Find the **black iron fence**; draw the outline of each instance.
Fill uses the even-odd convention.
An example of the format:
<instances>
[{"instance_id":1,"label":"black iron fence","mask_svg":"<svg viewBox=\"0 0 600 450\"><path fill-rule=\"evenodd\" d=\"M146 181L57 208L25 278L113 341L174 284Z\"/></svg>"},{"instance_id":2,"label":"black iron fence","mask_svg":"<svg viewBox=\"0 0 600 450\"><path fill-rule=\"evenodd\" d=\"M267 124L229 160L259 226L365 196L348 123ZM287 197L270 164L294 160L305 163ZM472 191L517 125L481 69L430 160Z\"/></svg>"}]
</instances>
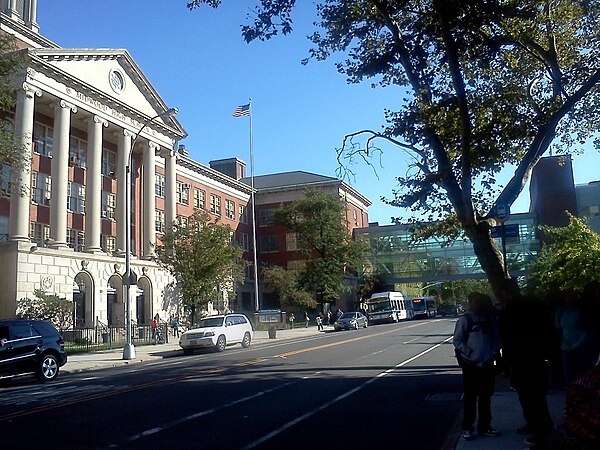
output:
<instances>
[{"instance_id":1,"label":"black iron fence","mask_svg":"<svg viewBox=\"0 0 600 450\"><path fill-rule=\"evenodd\" d=\"M86 352L113 349L123 347L126 341L125 327L110 327L99 323L94 328L77 328L69 330L64 330L62 334L65 341L65 348L67 353ZM151 325L132 325L132 343L137 346L142 345L149 345L169 342L168 324L165 322L160 322L157 330L153 330Z\"/></svg>"}]
</instances>

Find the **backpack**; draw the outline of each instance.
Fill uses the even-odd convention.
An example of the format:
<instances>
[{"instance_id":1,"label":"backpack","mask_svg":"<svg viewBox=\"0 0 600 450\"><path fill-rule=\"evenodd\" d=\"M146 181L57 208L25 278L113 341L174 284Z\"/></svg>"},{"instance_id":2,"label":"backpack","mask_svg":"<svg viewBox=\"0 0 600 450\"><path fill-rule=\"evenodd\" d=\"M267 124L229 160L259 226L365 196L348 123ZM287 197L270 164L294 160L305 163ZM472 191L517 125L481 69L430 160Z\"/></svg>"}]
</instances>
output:
<instances>
[{"instance_id":1,"label":"backpack","mask_svg":"<svg viewBox=\"0 0 600 450\"><path fill-rule=\"evenodd\" d=\"M461 368L466 366L473 365L473 363L465 359L460 351L455 347L455 355L458 364ZM470 314L465 314L461 317L464 317L467 321L466 340L468 341L469 336L473 329L475 324ZM477 322L477 324L484 323L491 326L491 321L488 315L486 313L484 321Z\"/></svg>"}]
</instances>

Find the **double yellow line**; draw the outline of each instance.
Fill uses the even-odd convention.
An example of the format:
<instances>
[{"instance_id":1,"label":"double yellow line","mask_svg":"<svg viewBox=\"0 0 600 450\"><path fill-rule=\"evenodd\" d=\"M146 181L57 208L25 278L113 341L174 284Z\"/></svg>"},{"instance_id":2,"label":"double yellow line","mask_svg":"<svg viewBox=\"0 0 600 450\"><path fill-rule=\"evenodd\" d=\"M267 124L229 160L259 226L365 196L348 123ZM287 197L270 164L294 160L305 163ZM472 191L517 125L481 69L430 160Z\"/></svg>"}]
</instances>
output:
<instances>
[{"instance_id":1,"label":"double yellow line","mask_svg":"<svg viewBox=\"0 0 600 450\"><path fill-rule=\"evenodd\" d=\"M19 411L0 416L0 422L62 407L117 395L163 384L168 384L172 382L194 379L204 375L211 375L224 372L228 369L256 365L273 358L286 358L291 356L321 349L355 342L370 338L393 333L399 330L396 328L390 330L327 343L282 353L269 357L261 357L250 360L237 363L230 366L224 366L206 370L199 374L171 377L164 379L125 387L113 389L109 391L86 395L63 401L53 404L40 406L27 410ZM422 323L413 324L402 328L403 330L417 327L431 322L420 322Z\"/></svg>"},{"instance_id":2,"label":"double yellow line","mask_svg":"<svg viewBox=\"0 0 600 450\"><path fill-rule=\"evenodd\" d=\"M323 344L283 353L274 356L274 358L284 358L298 354L335 346L341 345L349 343L355 342L374 337L393 333L398 331L398 329L393 329L391 330L385 331L367 335L365 335L340 341ZM417 327L429 322L420 322L422 323L413 324L402 328L403 330Z\"/></svg>"}]
</instances>

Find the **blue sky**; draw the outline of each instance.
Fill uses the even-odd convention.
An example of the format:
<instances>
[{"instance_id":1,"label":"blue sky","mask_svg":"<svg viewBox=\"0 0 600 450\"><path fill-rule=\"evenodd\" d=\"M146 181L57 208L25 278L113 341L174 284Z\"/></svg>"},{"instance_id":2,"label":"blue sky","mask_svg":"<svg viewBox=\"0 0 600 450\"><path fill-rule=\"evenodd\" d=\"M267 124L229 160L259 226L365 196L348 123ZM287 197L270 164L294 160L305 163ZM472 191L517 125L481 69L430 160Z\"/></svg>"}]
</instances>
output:
<instances>
[{"instance_id":1,"label":"blue sky","mask_svg":"<svg viewBox=\"0 0 600 450\"><path fill-rule=\"evenodd\" d=\"M403 100L400 88L372 89L369 83L347 86L344 76L337 73L332 61L312 62L303 67L300 62L308 53L309 45L306 36L312 32L315 17L313 2L302 1L296 13L294 31L290 36L277 38L265 43L257 42L247 44L241 39L240 28L255 0L225 0L219 10L203 8L190 12L186 7L186 0L77 0L40 0L38 4L38 20L41 34L63 47L126 48L168 105L179 107L178 119L190 135L184 142L193 158L207 165L210 160L236 156L248 162L248 118L233 118L231 114L235 106L253 99L253 117L255 174L303 170L336 177L336 150L347 133L366 128L379 130L384 122L383 113L385 107L393 108ZM366 165L355 166L356 178L347 180L374 203L369 210L370 221L388 224L391 217L408 217L406 212L380 202L380 196L391 197L396 177L406 175L408 157L396 148L383 145L384 155L376 161L377 175ZM582 183L600 179L600 154L590 147L583 156L574 157L575 182ZM529 202L528 192L524 192L511 209L516 212L527 211Z\"/></svg>"}]
</instances>

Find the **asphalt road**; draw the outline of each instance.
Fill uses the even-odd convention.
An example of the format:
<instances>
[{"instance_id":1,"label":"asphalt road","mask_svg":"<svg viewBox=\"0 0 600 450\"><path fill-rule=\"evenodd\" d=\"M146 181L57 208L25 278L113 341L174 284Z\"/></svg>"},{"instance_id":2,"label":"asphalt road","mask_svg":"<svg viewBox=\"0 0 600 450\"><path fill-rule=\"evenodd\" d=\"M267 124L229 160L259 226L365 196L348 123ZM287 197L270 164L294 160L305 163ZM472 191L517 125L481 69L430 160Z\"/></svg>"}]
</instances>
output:
<instances>
[{"instance_id":1,"label":"asphalt road","mask_svg":"<svg viewBox=\"0 0 600 450\"><path fill-rule=\"evenodd\" d=\"M184 356L180 353L166 353L160 361L80 373L64 374L54 383L40 384L30 380L22 380L0 389L0 441L2 448L49 449L106 449L110 448L179 449L335 449L342 448L413 449L442 449L460 412L461 381L450 341L454 320L438 319L375 326L355 331L323 333L301 339L257 345L245 349L235 346L218 355L210 352Z\"/></svg>"}]
</instances>

